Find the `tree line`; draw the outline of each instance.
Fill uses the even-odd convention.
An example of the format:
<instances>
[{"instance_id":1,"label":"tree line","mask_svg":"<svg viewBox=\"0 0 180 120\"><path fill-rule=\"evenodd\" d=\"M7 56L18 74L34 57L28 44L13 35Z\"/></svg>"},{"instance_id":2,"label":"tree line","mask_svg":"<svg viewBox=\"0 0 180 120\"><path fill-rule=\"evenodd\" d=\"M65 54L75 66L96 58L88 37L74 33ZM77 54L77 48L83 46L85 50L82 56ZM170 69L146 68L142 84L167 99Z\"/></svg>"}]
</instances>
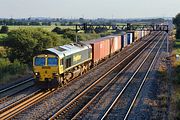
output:
<instances>
[{"instance_id":1,"label":"tree line","mask_svg":"<svg viewBox=\"0 0 180 120\"><path fill-rule=\"evenodd\" d=\"M87 34L83 33L78 33L78 34L73 30L69 29L65 29L55 28L52 32L45 30L41 28L20 28L18 29L12 30L7 33L8 36L4 42L4 44L7 48L7 56L11 62L15 61L16 60L21 61L19 62L31 65L32 65L32 60L33 56L40 53L44 50L48 48L49 48L66 44L77 41L76 40L76 34L79 41L88 40L92 39L99 38L102 36L105 36L111 34L109 33L100 33L102 34L91 33ZM58 35L58 34L60 34L62 35Z\"/></svg>"},{"instance_id":2,"label":"tree line","mask_svg":"<svg viewBox=\"0 0 180 120\"><path fill-rule=\"evenodd\" d=\"M174 19L173 17L173 23L176 27L176 38L179 39L180 39L180 13L176 15Z\"/></svg>"},{"instance_id":3,"label":"tree line","mask_svg":"<svg viewBox=\"0 0 180 120\"><path fill-rule=\"evenodd\" d=\"M40 22L34 21L28 22L30 21L23 21L9 20L0 20L0 25L6 25L19 26L42 26L40 25L50 26L51 24L51 22Z\"/></svg>"}]
</instances>

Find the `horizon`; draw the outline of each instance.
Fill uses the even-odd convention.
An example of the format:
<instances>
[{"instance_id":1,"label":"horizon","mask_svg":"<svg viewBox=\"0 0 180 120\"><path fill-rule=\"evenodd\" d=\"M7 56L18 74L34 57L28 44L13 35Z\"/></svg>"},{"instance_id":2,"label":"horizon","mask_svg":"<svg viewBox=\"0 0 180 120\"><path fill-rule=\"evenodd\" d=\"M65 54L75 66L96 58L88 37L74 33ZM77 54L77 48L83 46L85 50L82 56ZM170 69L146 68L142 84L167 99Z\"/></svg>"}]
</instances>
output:
<instances>
[{"instance_id":1,"label":"horizon","mask_svg":"<svg viewBox=\"0 0 180 120\"><path fill-rule=\"evenodd\" d=\"M139 0L134 1L126 0L101 0L97 1L93 0L89 1L81 0L72 1L68 0L60 0L62 1L56 0L49 1L47 0L39 0L37 1L33 0L29 1L19 0L0 0L1 4L0 5L0 18L23 18L36 17L57 18L63 18L67 19L76 18L94 19L98 18L115 19L128 19L147 18L151 18L156 17L154 18L174 17L179 11L180 13L180 1L178 0L172 0L174 1L168 0L153 0L149 1Z\"/></svg>"},{"instance_id":2,"label":"horizon","mask_svg":"<svg viewBox=\"0 0 180 120\"><path fill-rule=\"evenodd\" d=\"M93 20L98 19L108 19L119 20L123 20L130 19L128 20L135 19L170 19L174 17L175 16L170 17L172 16L168 17L149 17L135 18L82 18L85 19L89 19ZM34 17L35 16L32 16L28 17L16 18L8 17L4 18L0 17L0 19L30 19L28 18L35 19L79 19L83 17L77 18L63 18L53 17L55 18L51 17L40 16Z\"/></svg>"}]
</instances>

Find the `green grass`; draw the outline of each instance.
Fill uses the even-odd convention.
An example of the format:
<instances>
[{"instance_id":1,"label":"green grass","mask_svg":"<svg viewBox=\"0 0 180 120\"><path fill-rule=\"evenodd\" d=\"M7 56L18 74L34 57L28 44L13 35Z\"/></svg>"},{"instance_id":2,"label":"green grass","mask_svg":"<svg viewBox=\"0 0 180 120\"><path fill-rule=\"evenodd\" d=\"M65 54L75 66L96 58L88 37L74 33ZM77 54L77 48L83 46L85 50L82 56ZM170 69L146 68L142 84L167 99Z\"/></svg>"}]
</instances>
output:
<instances>
[{"instance_id":1,"label":"green grass","mask_svg":"<svg viewBox=\"0 0 180 120\"><path fill-rule=\"evenodd\" d=\"M21 76L27 76L25 75L29 74L29 70L27 65L23 64L22 65L19 61L15 61L12 63L6 58L0 58L0 84L5 84L17 79L18 78Z\"/></svg>"},{"instance_id":2,"label":"green grass","mask_svg":"<svg viewBox=\"0 0 180 120\"><path fill-rule=\"evenodd\" d=\"M6 49L2 46L0 46L0 58L3 58L7 57Z\"/></svg>"},{"instance_id":3,"label":"green grass","mask_svg":"<svg viewBox=\"0 0 180 120\"><path fill-rule=\"evenodd\" d=\"M0 46L4 44L3 43L5 39L7 36L7 34L0 34ZM0 50L0 55L1 53L1 48Z\"/></svg>"},{"instance_id":4,"label":"green grass","mask_svg":"<svg viewBox=\"0 0 180 120\"><path fill-rule=\"evenodd\" d=\"M179 54L180 56L180 39L178 39L175 41L173 53L174 57L172 58L172 62L174 69L173 73L171 74L173 74L174 86L174 93L172 97L175 102L174 103L176 107L175 109L177 109L176 118L176 119L180 119L180 60L176 60L176 59L175 55Z\"/></svg>"},{"instance_id":5,"label":"green grass","mask_svg":"<svg viewBox=\"0 0 180 120\"><path fill-rule=\"evenodd\" d=\"M180 85L180 60L176 60L176 57L173 64L173 65L175 69L176 75L174 78L176 83L179 83ZM180 39L178 39L175 41L173 54L178 55L180 55Z\"/></svg>"},{"instance_id":6,"label":"green grass","mask_svg":"<svg viewBox=\"0 0 180 120\"><path fill-rule=\"evenodd\" d=\"M0 41L3 41L5 37L6 39L7 35L7 34L0 34Z\"/></svg>"},{"instance_id":7,"label":"green grass","mask_svg":"<svg viewBox=\"0 0 180 120\"><path fill-rule=\"evenodd\" d=\"M21 28L42 28L46 30L51 31L56 27L60 27L62 29L67 29L67 28L71 29L75 29L75 26L58 26L53 25L49 26L8 26L8 27L10 31L13 30ZM1 26L0 25L0 27L1 27Z\"/></svg>"},{"instance_id":8,"label":"green grass","mask_svg":"<svg viewBox=\"0 0 180 120\"><path fill-rule=\"evenodd\" d=\"M174 49L175 47L176 54L179 54L180 56L180 39L177 39L175 42Z\"/></svg>"}]
</instances>

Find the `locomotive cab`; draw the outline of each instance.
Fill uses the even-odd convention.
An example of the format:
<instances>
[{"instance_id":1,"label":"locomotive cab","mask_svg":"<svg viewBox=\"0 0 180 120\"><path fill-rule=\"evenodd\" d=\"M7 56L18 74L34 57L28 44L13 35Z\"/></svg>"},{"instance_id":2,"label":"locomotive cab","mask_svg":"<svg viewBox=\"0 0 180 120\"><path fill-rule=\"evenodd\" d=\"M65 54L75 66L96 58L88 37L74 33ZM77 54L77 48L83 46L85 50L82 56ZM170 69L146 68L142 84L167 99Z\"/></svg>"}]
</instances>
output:
<instances>
[{"instance_id":1,"label":"locomotive cab","mask_svg":"<svg viewBox=\"0 0 180 120\"><path fill-rule=\"evenodd\" d=\"M63 72L63 67L62 62L57 55L49 54L40 54L42 55L38 55L33 58L33 65L34 73L34 77L38 83L51 82L51 81L58 82L53 80L57 80L57 77Z\"/></svg>"},{"instance_id":2,"label":"locomotive cab","mask_svg":"<svg viewBox=\"0 0 180 120\"><path fill-rule=\"evenodd\" d=\"M91 66L92 55L91 51L91 47L90 45L80 44L68 44L70 45L66 45L48 49L43 51L42 54L40 54L34 57L33 60L33 66L34 76L36 80L36 82L45 85L45 87L50 87L56 85L62 86L66 84L75 78L89 70Z\"/></svg>"}]
</instances>

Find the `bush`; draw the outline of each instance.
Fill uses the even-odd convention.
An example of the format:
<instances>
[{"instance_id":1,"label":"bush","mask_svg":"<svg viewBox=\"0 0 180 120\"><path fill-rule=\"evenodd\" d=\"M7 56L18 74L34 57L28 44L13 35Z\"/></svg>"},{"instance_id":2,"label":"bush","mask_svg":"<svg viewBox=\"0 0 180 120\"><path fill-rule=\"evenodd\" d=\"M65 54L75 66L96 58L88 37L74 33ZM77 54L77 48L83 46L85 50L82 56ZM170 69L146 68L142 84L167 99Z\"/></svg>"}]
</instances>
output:
<instances>
[{"instance_id":1,"label":"bush","mask_svg":"<svg viewBox=\"0 0 180 120\"><path fill-rule=\"evenodd\" d=\"M180 112L178 112L177 115L176 120L180 120Z\"/></svg>"},{"instance_id":2,"label":"bush","mask_svg":"<svg viewBox=\"0 0 180 120\"><path fill-rule=\"evenodd\" d=\"M57 27L56 27L51 31L56 33L59 34L63 34L64 32L61 28Z\"/></svg>"},{"instance_id":3,"label":"bush","mask_svg":"<svg viewBox=\"0 0 180 120\"><path fill-rule=\"evenodd\" d=\"M27 71L28 67L27 65L23 64L22 65L19 61L15 60L13 63L9 63L11 62L7 59L0 59L0 79L2 79L7 76L9 75L13 75L21 73L22 74L23 74Z\"/></svg>"},{"instance_id":4,"label":"bush","mask_svg":"<svg viewBox=\"0 0 180 120\"><path fill-rule=\"evenodd\" d=\"M63 34L63 38L68 39L69 39L74 42L75 42L76 38L76 32L72 31L68 31Z\"/></svg>"},{"instance_id":5,"label":"bush","mask_svg":"<svg viewBox=\"0 0 180 120\"><path fill-rule=\"evenodd\" d=\"M113 34L109 32L103 32L105 33L100 33L100 36L103 37Z\"/></svg>"},{"instance_id":6,"label":"bush","mask_svg":"<svg viewBox=\"0 0 180 120\"><path fill-rule=\"evenodd\" d=\"M3 58L7 57L6 49L4 47L0 46L0 58Z\"/></svg>"},{"instance_id":7,"label":"bush","mask_svg":"<svg viewBox=\"0 0 180 120\"><path fill-rule=\"evenodd\" d=\"M177 30L176 31L176 38L179 39L180 39L180 13L178 13L175 17L174 19L173 17L173 24L175 24Z\"/></svg>"},{"instance_id":8,"label":"bush","mask_svg":"<svg viewBox=\"0 0 180 120\"><path fill-rule=\"evenodd\" d=\"M92 33L77 33L74 31L68 31L64 33L63 38L68 39L69 39L74 42L76 42L76 34L77 36L78 41L84 41L94 39L100 38L101 37L100 34Z\"/></svg>"},{"instance_id":9,"label":"bush","mask_svg":"<svg viewBox=\"0 0 180 120\"><path fill-rule=\"evenodd\" d=\"M177 27L176 34L176 38L179 39L180 39L180 26L178 29Z\"/></svg>"},{"instance_id":10,"label":"bush","mask_svg":"<svg viewBox=\"0 0 180 120\"><path fill-rule=\"evenodd\" d=\"M8 27L6 26L2 26L1 31L0 29L0 33L8 33Z\"/></svg>"},{"instance_id":11,"label":"bush","mask_svg":"<svg viewBox=\"0 0 180 120\"><path fill-rule=\"evenodd\" d=\"M12 30L12 31L8 33L8 36L6 41L6 45L10 48L8 54L8 56L11 62L12 62L16 59L23 63L31 63L34 55L40 53L44 50L48 48L53 47L58 45L60 41L58 36L54 33L46 31L42 29L36 28L26 28L22 29Z\"/></svg>"},{"instance_id":12,"label":"bush","mask_svg":"<svg viewBox=\"0 0 180 120\"><path fill-rule=\"evenodd\" d=\"M180 65L177 65L173 68L175 69L174 74L175 72L174 80L175 85L176 84L180 84Z\"/></svg>"}]
</instances>

